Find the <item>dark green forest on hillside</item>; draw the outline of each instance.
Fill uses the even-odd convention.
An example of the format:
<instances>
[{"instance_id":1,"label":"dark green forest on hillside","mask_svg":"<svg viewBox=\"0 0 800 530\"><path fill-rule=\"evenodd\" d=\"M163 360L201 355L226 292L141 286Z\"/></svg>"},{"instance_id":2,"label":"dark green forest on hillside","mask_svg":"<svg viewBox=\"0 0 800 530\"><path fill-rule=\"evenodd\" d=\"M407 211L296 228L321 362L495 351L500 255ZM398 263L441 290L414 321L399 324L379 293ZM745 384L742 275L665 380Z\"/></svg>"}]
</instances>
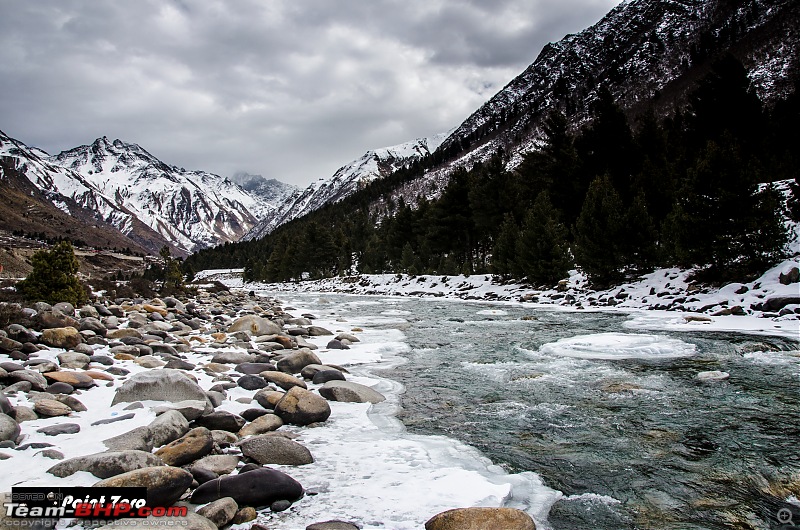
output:
<instances>
[{"instance_id":1,"label":"dark green forest on hillside","mask_svg":"<svg viewBox=\"0 0 800 530\"><path fill-rule=\"evenodd\" d=\"M579 266L596 286L606 286L660 266L700 267L699 279L711 281L743 280L780 260L788 237L783 221L785 213L800 219L800 132L800 94L797 90L785 100L767 109L751 91L744 67L731 57L718 62L690 95L687 108L664 120L648 115L632 123L604 89L593 105L593 122L573 135L564 116L554 111L546 121L544 145L510 172L503 151L471 168L457 168L437 199L418 198L414 206L389 198L394 188L418 177L452 153L436 153L370 185L350 197L282 226L262 240L223 245L196 253L186 260L193 269L244 267L247 281L281 281L359 273L404 272L414 274L490 273L549 287L567 276L569 269ZM769 183L795 177L789 212L784 212L781 194ZM369 208L378 198L384 198L385 212Z\"/></svg>"}]
</instances>

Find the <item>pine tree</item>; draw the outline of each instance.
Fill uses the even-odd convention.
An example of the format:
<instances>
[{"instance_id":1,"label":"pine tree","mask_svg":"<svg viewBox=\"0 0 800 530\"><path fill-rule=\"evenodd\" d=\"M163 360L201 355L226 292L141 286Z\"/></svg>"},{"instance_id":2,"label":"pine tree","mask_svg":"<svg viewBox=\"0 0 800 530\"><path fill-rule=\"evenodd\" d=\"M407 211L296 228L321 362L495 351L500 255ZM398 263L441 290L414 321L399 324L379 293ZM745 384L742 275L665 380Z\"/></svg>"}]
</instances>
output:
<instances>
[{"instance_id":1,"label":"pine tree","mask_svg":"<svg viewBox=\"0 0 800 530\"><path fill-rule=\"evenodd\" d=\"M625 237L624 224L624 210L622 202L607 175L595 179L589 187L581 212L575 227L575 255L576 261L586 273L590 280L598 287L612 284L622 278L622 268L624 264L624 256L621 247Z\"/></svg>"},{"instance_id":2,"label":"pine tree","mask_svg":"<svg viewBox=\"0 0 800 530\"><path fill-rule=\"evenodd\" d=\"M648 211L647 204L642 192L635 197L625 216L625 236L621 242L621 248L625 264L630 265L639 272L650 270L657 263L658 241L658 234L653 220Z\"/></svg>"},{"instance_id":3,"label":"pine tree","mask_svg":"<svg viewBox=\"0 0 800 530\"><path fill-rule=\"evenodd\" d=\"M516 266L518 271L527 278L529 282L540 285L552 285L567 277L572 264L569 252L567 240L568 232L565 226L558 220L558 212L554 210L547 192L542 192L537 197L531 210L527 213L516 244Z\"/></svg>"},{"instance_id":4,"label":"pine tree","mask_svg":"<svg viewBox=\"0 0 800 530\"><path fill-rule=\"evenodd\" d=\"M33 254L31 261L33 268L26 278L17 284L17 289L28 301L42 301L52 304L60 302L68 302L75 306L85 303L87 299L86 293L77 276L79 265L71 243L67 241L58 242L51 250L40 250Z\"/></svg>"},{"instance_id":5,"label":"pine tree","mask_svg":"<svg viewBox=\"0 0 800 530\"><path fill-rule=\"evenodd\" d=\"M495 274L503 276L511 276L515 271L516 249L516 242L519 236L519 228L511 213L506 213L498 236L492 249L491 264L491 271Z\"/></svg>"}]
</instances>

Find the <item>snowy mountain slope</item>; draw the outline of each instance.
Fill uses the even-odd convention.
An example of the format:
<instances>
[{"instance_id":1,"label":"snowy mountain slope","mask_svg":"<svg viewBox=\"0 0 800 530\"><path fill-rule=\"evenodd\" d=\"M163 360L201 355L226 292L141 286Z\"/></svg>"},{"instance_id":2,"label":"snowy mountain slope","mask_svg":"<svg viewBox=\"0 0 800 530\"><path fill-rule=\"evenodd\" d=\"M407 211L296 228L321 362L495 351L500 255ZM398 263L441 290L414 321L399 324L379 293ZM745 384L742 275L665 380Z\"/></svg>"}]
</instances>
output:
<instances>
[{"instance_id":1,"label":"snowy mountain slope","mask_svg":"<svg viewBox=\"0 0 800 530\"><path fill-rule=\"evenodd\" d=\"M298 191L297 186L281 182L275 179L267 179L260 175L255 175L242 172L238 172L229 179L237 184L250 194L258 198L267 204L276 207L284 202L288 196Z\"/></svg>"},{"instance_id":2,"label":"snowy mountain slope","mask_svg":"<svg viewBox=\"0 0 800 530\"><path fill-rule=\"evenodd\" d=\"M78 175L83 186L88 186L119 208L123 209L186 252L230 241L237 241L254 226L258 219L272 211L273 206L246 191L229 179L201 171L190 171L165 164L139 146L118 140L110 141L104 137L88 145L78 147L47 158L50 164L67 169ZM77 201L84 205L83 195L72 190L73 182L58 182L54 185L63 195L75 196ZM124 233L127 228L121 219L118 225Z\"/></svg>"},{"instance_id":3,"label":"snowy mountain slope","mask_svg":"<svg viewBox=\"0 0 800 530\"><path fill-rule=\"evenodd\" d=\"M477 161L486 160L500 148L509 154L511 168L516 167L525 153L535 149L543 136L542 122L553 109L560 109L575 129L590 120L592 104L601 85L607 87L621 106L632 115L651 110L666 114L683 103L694 82L706 72L713 61L729 52L745 65L757 94L765 101L773 101L792 91L800 66L800 1L788 0L625 0L592 27L546 46L530 66L462 123L442 144L440 150L447 162L431 171L418 181L406 184L395 193L412 205L417 195L435 196L447 181L451 169L460 165L469 167Z\"/></svg>"},{"instance_id":4,"label":"snowy mountain slope","mask_svg":"<svg viewBox=\"0 0 800 530\"><path fill-rule=\"evenodd\" d=\"M289 196L285 200L273 213L266 215L243 239L258 239L267 235L280 225L300 217L329 203L338 202L372 181L386 176L398 168L414 160L434 152L450 133L444 133L388 147L368 151L361 157L343 166L327 179L322 178L303 190L297 190Z\"/></svg>"},{"instance_id":5,"label":"snowy mountain slope","mask_svg":"<svg viewBox=\"0 0 800 530\"><path fill-rule=\"evenodd\" d=\"M65 220L56 220L57 215L52 218L52 222L69 227L70 233L58 234L76 237L101 246L118 246L122 248L128 246L153 252L170 242L141 222L128 210L116 204L78 174L70 170L50 163L47 159L48 155L39 149L31 148L0 131L0 155L7 169L4 173L6 181L3 186L9 185L8 194L11 187L23 192L33 202L28 207L44 211L48 208L40 202L47 201L79 224L74 226ZM8 225L13 215L4 215L4 225ZM27 179L32 189L18 179L23 177ZM34 230L32 226L30 231L41 231L50 226ZM116 235L110 231L118 231Z\"/></svg>"}]
</instances>

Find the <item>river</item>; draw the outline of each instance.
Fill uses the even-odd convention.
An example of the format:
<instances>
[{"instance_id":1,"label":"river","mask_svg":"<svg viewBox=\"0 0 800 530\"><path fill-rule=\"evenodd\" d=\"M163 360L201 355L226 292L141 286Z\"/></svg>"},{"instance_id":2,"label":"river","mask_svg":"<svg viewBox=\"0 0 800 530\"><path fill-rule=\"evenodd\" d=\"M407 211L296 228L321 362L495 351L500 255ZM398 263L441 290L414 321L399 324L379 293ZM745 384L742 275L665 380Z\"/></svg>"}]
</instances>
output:
<instances>
[{"instance_id":1,"label":"river","mask_svg":"<svg viewBox=\"0 0 800 530\"><path fill-rule=\"evenodd\" d=\"M546 514L546 525L556 530L582 528L607 529L649 528L656 529L779 528L781 522L800 524L800 508L790 502L800 486L800 354L797 340L723 332L675 332L632 328L630 315L620 313L569 311L531 308L515 304L483 304L427 299L269 293L281 297L288 305L369 330L392 330L407 347L393 352L403 360L373 373L403 385L397 408L391 411L412 435L440 435L470 445L510 474L535 473L546 486L562 493ZM701 381L696 375L716 370L731 374L728 380ZM535 513L538 507L521 505Z\"/></svg>"}]
</instances>

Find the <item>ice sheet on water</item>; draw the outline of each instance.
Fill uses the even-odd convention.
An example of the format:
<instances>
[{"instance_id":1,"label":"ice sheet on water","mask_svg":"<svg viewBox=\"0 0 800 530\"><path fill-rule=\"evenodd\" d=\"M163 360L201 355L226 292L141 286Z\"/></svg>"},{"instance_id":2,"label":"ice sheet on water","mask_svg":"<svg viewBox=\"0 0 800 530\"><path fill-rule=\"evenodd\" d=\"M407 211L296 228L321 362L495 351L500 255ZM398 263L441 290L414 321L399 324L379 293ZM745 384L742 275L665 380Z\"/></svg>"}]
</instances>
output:
<instances>
[{"instance_id":1,"label":"ice sheet on water","mask_svg":"<svg viewBox=\"0 0 800 530\"><path fill-rule=\"evenodd\" d=\"M540 352L551 355L594 360L649 359L663 359L683 357L694 355L696 346L680 340L664 336L656 335L613 333L582 335L564 339L544 345L540 348Z\"/></svg>"}]
</instances>

